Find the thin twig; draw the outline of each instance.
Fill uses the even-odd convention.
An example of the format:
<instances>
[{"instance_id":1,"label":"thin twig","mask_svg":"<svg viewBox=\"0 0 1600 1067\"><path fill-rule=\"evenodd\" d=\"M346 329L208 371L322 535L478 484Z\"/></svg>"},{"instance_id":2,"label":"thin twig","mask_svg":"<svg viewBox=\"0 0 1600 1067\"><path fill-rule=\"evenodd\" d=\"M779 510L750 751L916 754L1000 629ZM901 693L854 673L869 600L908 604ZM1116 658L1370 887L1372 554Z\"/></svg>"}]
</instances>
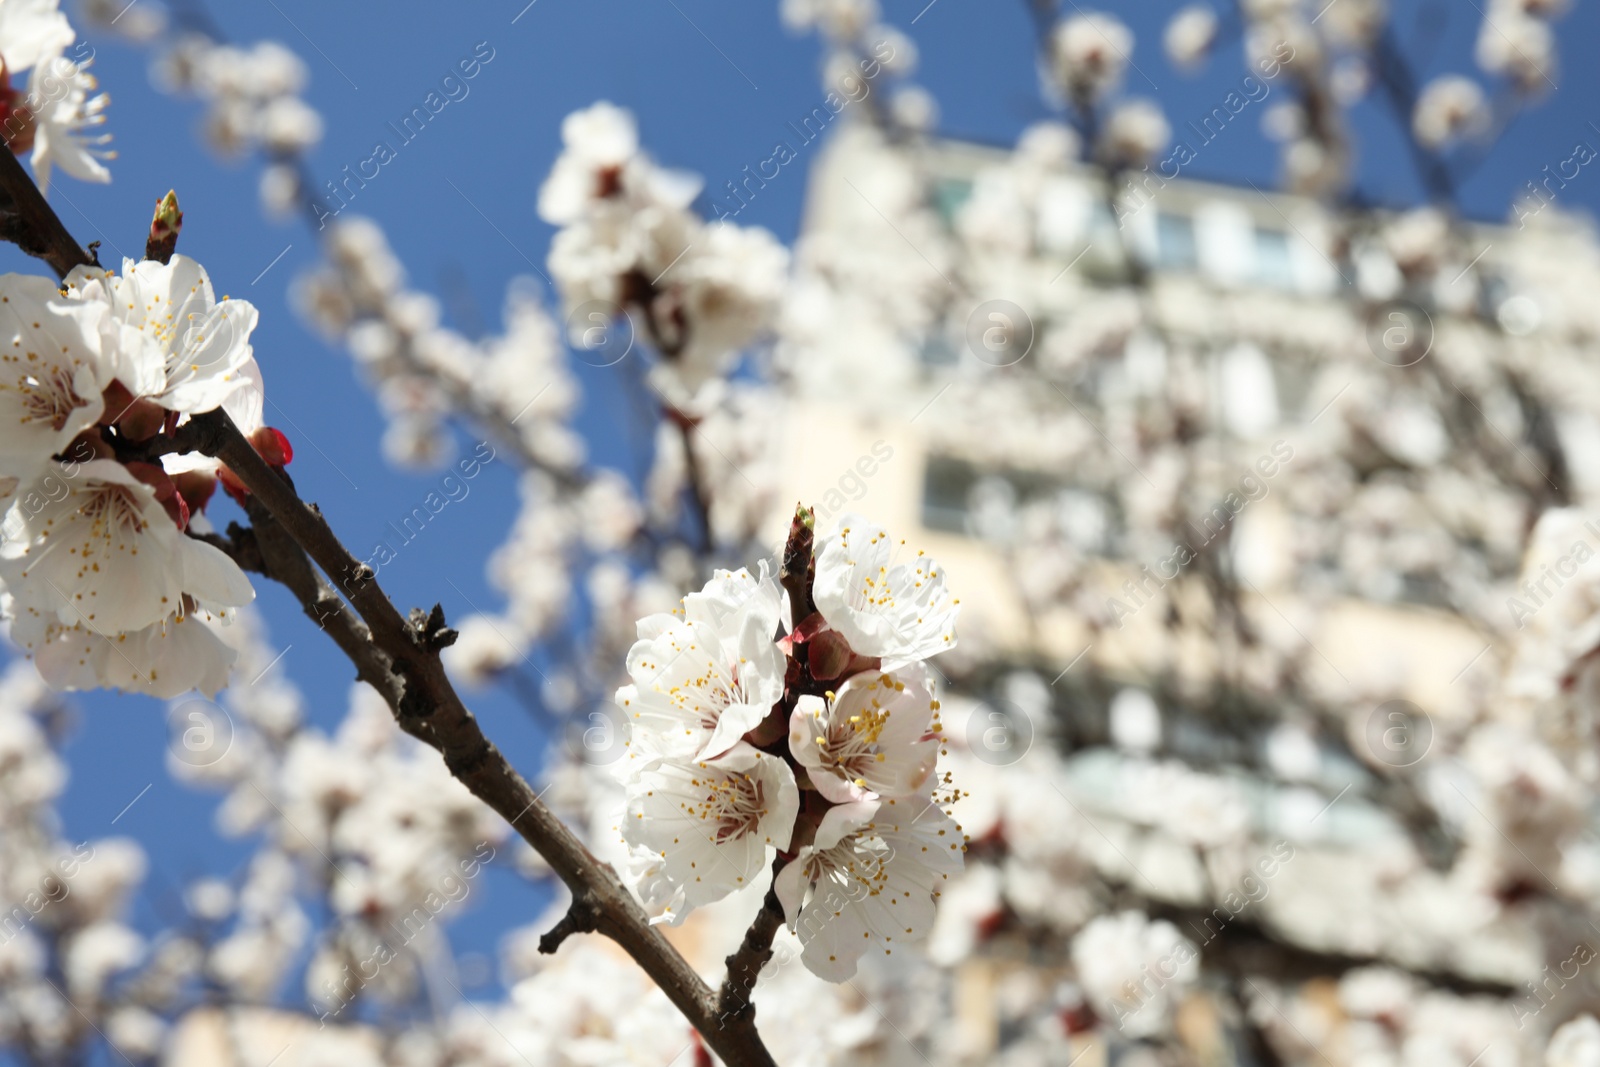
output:
<instances>
[{"instance_id":1,"label":"thin twig","mask_svg":"<svg viewBox=\"0 0 1600 1067\"><path fill-rule=\"evenodd\" d=\"M534 790L486 737L446 675L438 654L455 636L444 627L442 610L402 617L367 567L339 541L317 508L302 501L288 483L256 453L225 412L220 409L195 417L209 435L202 450L223 461L253 494L252 514L264 512L318 565L366 622L366 640L360 649L345 646L359 634L342 613L334 613L325 627L365 675L387 660L391 676L380 688L402 728L439 751L453 775L504 818L540 853L572 891L577 912L557 925L562 937L577 930L594 930L616 941L655 981L708 1043L728 1064L773 1064L748 1014L731 1021L720 1018L717 997L656 927L610 868L602 864L540 800Z\"/></svg>"},{"instance_id":2,"label":"thin twig","mask_svg":"<svg viewBox=\"0 0 1600 1067\"><path fill-rule=\"evenodd\" d=\"M772 867L772 883L763 899L762 908L747 931L738 949L726 958L726 975L718 997L719 1017L725 1022L753 1015L752 996L762 970L773 957L773 940L784 921L784 912L776 890L777 877L787 862L781 854L774 859Z\"/></svg>"},{"instance_id":3,"label":"thin twig","mask_svg":"<svg viewBox=\"0 0 1600 1067\"><path fill-rule=\"evenodd\" d=\"M9 148L0 146L0 239L14 243L25 252L46 261L59 277L64 277L75 267L82 265L95 266L96 262L69 233Z\"/></svg>"},{"instance_id":4,"label":"thin twig","mask_svg":"<svg viewBox=\"0 0 1600 1067\"><path fill-rule=\"evenodd\" d=\"M344 547L315 506L302 501L288 479L259 456L225 411L218 409L193 417L182 432L186 445L223 461L252 494L246 509L256 525L254 539L266 575L284 584L390 706L401 728L439 751L452 774L517 830L570 888L581 912L562 923L605 934L636 961L730 1067L777 1067L747 1012L730 1021L719 1018L717 996L656 927L609 866L602 864L554 814L486 736L448 679L438 653L454 639L440 607L403 617L378 584L373 571ZM5 218L0 236L48 262L60 277L92 259L70 235L9 151L0 150L0 190L17 206ZM333 585L316 574L312 560Z\"/></svg>"}]
</instances>

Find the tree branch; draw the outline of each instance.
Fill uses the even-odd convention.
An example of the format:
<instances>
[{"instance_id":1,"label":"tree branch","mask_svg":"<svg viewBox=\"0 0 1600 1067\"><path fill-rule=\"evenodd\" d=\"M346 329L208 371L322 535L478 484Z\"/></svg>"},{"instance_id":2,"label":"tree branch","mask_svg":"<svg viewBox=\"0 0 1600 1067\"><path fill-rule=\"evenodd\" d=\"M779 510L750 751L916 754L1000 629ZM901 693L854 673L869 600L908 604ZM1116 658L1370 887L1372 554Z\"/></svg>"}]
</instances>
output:
<instances>
[{"instance_id":1,"label":"tree branch","mask_svg":"<svg viewBox=\"0 0 1600 1067\"><path fill-rule=\"evenodd\" d=\"M404 730L438 750L454 776L505 819L539 852L573 892L574 908L540 944L552 950L574 931L598 931L618 943L655 981L719 1056L730 1064L772 1065L749 1012L731 1021L719 1018L719 1000L657 928L610 868L602 864L540 800L532 788L487 738L447 678L438 654L455 636L444 628L441 608L403 618L376 581L372 571L343 546L314 505L303 502L288 482L256 453L225 412L220 409L194 417L202 450L223 461L251 491L250 514L269 520L257 536L270 566L287 570L282 579L357 666L363 679L388 669L379 687ZM366 626L357 628L343 611L323 611L333 591L318 579L315 589L282 544L269 550L278 531L316 563L359 613Z\"/></svg>"},{"instance_id":2,"label":"tree branch","mask_svg":"<svg viewBox=\"0 0 1600 1067\"><path fill-rule=\"evenodd\" d=\"M730 1021L719 1019L718 1000L698 974L655 926L619 879L545 806L527 781L486 737L448 679L438 654L456 635L445 626L441 607L403 617L377 583L372 570L348 552L315 506L303 502L287 479L257 454L224 410L218 409L193 417L183 433L187 445L223 461L253 494L246 508L256 526L254 537L266 575L284 584L354 663L359 676L373 685L388 702L401 728L439 751L451 773L516 829L568 886L586 913L557 924L601 932L622 947L663 991L707 1043L731 1067L776 1067L748 1012ZM0 237L47 261L60 277L92 259L70 235L10 152L0 149L0 192L11 199L11 213L0 200ZM341 592L361 618L355 618L338 598ZM309 566L312 560L333 583L332 587Z\"/></svg>"},{"instance_id":3,"label":"tree branch","mask_svg":"<svg viewBox=\"0 0 1600 1067\"><path fill-rule=\"evenodd\" d=\"M781 853L774 860L771 873L772 881L763 899L761 909L747 931L738 949L726 958L726 974L718 996L718 1013L724 1024L731 1019L753 1018L754 1008L751 998L763 969L773 956L772 943L778 929L784 923L784 912L776 890L776 878L787 862Z\"/></svg>"},{"instance_id":4,"label":"tree branch","mask_svg":"<svg viewBox=\"0 0 1600 1067\"><path fill-rule=\"evenodd\" d=\"M66 229L10 149L0 146L0 238L14 243L26 253L45 260L59 277L65 277L75 266L99 264L77 242Z\"/></svg>"}]
</instances>

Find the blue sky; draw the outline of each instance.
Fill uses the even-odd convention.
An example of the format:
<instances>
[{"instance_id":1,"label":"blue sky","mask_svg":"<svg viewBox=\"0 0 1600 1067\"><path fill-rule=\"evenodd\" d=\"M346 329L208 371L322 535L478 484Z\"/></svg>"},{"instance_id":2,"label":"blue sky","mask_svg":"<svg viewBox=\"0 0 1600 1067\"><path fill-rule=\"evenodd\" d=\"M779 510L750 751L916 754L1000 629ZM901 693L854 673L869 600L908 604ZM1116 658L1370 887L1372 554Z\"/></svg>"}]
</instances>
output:
<instances>
[{"instance_id":1,"label":"blue sky","mask_svg":"<svg viewBox=\"0 0 1600 1067\"><path fill-rule=\"evenodd\" d=\"M496 327L507 280L542 268L551 232L534 214L534 195L558 148L561 117L602 97L635 110L648 148L663 163L700 172L712 191L769 155L787 127L821 103L816 42L790 36L779 23L776 0L457 0L449 5L398 0L380 5L289 0L232 0L211 14L236 43L276 37L303 56L313 73L309 98L327 120L326 138L310 160L311 173L327 180L372 154L373 144L480 44L494 50L465 98L451 104L361 192L350 210L382 220L415 285L443 298L449 320L467 332ZM268 419L289 433L298 450L292 474L358 554L426 495L436 479L390 470L378 451L382 423L345 356L321 343L288 309L286 286L318 253L305 225L267 222L257 205L258 160L219 162L198 141L199 106L166 98L150 87L144 53L90 34L119 152L112 185L99 188L59 178L51 200L80 241L103 240L102 260L140 252L152 203L175 186L187 215L181 249L206 264L220 292L251 300L262 312L254 342L268 382ZM140 922L171 916L175 889L196 873L230 870L248 851L212 831L214 800L171 784L162 763L167 734L159 702L97 693L81 700L82 721L67 750L74 777L62 807L69 836L128 832L146 845L154 863ZM1049 114L1038 96L1031 27L1023 0L886 0L888 20L910 34L922 52L919 79L939 100L946 133L1009 143L1026 124ZM1579 139L1600 147L1600 71L1573 44L1600 39L1600 7L1582 0L1558 29L1566 61L1555 79L1562 91L1529 111L1462 192L1469 214L1502 218L1512 191L1569 155ZM484 557L502 538L517 508L511 467L495 463L381 575L401 608L441 601L451 617L498 606L482 575ZM1145 0L1121 12L1139 37L1127 91L1160 99L1175 127L1210 110L1243 76L1238 43L1229 44L1198 79L1176 75L1159 52L1160 29L1178 2ZM259 598L287 669L309 697L312 720L330 726L343 715L352 670L278 589L262 584ZM1385 203L1414 202L1418 189L1389 114L1373 101L1356 108L1362 190ZM1419 73L1471 72L1470 51L1482 16L1473 4L1394 0L1403 40L1416 40L1416 26L1441 26ZM587 400L582 422L601 461L627 461L626 402L614 369L577 366ZM1277 154L1253 120L1236 124L1187 171L1190 176L1271 183ZM494 693L473 700L490 736L531 776L538 769L541 737L514 702ZM773 180L740 219L792 240L799 223L808 157ZM487 904L459 927L466 943L488 949L495 932L533 917L536 902L506 879L491 885ZM1568 207L1600 208L1600 176L1585 170L1562 195ZM2 247L0 269L43 272L14 249Z\"/></svg>"}]
</instances>

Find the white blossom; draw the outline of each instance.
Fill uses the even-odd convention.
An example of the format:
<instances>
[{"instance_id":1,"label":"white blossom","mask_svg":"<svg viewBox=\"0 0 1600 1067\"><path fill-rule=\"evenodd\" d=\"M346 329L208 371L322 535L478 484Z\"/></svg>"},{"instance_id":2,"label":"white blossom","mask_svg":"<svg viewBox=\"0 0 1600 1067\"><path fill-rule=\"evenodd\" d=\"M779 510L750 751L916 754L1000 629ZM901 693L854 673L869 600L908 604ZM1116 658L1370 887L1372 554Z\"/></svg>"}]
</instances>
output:
<instances>
[{"instance_id":1,"label":"white blossom","mask_svg":"<svg viewBox=\"0 0 1600 1067\"><path fill-rule=\"evenodd\" d=\"M621 186L620 170L639 152L637 128L631 113L602 100L588 108L568 115L562 122L563 152L538 193L538 214L548 222L561 225L577 221L594 202L608 195L608 185Z\"/></svg>"},{"instance_id":2,"label":"white blossom","mask_svg":"<svg viewBox=\"0 0 1600 1067\"><path fill-rule=\"evenodd\" d=\"M108 312L102 321L104 355L116 378L138 397L150 399L165 409L193 414L217 408L233 392L249 385L253 356L249 339L258 319L256 309L244 300L216 299L208 273L195 260L179 254L167 262L124 260L122 275L87 267L77 267L64 283L68 294L86 303L103 305Z\"/></svg>"},{"instance_id":3,"label":"white blossom","mask_svg":"<svg viewBox=\"0 0 1600 1067\"><path fill-rule=\"evenodd\" d=\"M954 623L959 604L947 591L943 569L921 552L901 562L897 558L904 542L894 546L886 531L853 514L840 517L835 532L817 544L814 601L830 625L846 637L852 649L861 655L881 657L883 670L890 671L955 647Z\"/></svg>"},{"instance_id":4,"label":"white blossom","mask_svg":"<svg viewBox=\"0 0 1600 1067\"><path fill-rule=\"evenodd\" d=\"M830 701L811 695L800 696L790 720L790 749L796 760L810 772L810 781L827 800L841 804L921 792L932 772L940 748L938 706L923 670L903 670L894 675L868 671L849 678Z\"/></svg>"},{"instance_id":5,"label":"white blossom","mask_svg":"<svg viewBox=\"0 0 1600 1067\"><path fill-rule=\"evenodd\" d=\"M1055 28L1051 41L1053 74L1072 97L1092 100L1120 84L1133 47L1133 35L1124 24L1112 16L1100 13L1073 14Z\"/></svg>"},{"instance_id":6,"label":"white blossom","mask_svg":"<svg viewBox=\"0 0 1600 1067\"><path fill-rule=\"evenodd\" d=\"M99 331L105 310L66 299L50 280L33 276L10 274L0 277L0 471L14 478L27 478L44 471L51 457L66 452L71 440L97 422L103 411L102 393L114 377L100 357Z\"/></svg>"},{"instance_id":7,"label":"white blossom","mask_svg":"<svg viewBox=\"0 0 1600 1067\"><path fill-rule=\"evenodd\" d=\"M1545 1067L1600 1067L1600 1023L1593 1015L1583 1014L1565 1023L1552 1034L1544 1058Z\"/></svg>"},{"instance_id":8,"label":"white blossom","mask_svg":"<svg viewBox=\"0 0 1600 1067\"><path fill-rule=\"evenodd\" d=\"M1194 68L1204 62L1214 44L1218 29L1218 20L1215 12L1206 4L1192 4L1181 9L1168 23L1164 36L1164 46L1169 57L1175 66L1182 68Z\"/></svg>"},{"instance_id":9,"label":"white blossom","mask_svg":"<svg viewBox=\"0 0 1600 1067\"><path fill-rule=\"evenodd\" d=\"M1171 1012L1187 987L1193 984L1199 973L1199 950L1170 923L1163 920L1150 920L1143 912L1127 911L1094 919L1072 939L1072 960L1090 1002L1111 1024L1131 1037L1159 1036L1171 1026Z\"/></svg>"},{"instance_id":10,"label":"white blossom","mask_svg":"<svg viewBox=\"0 0 1600 1067\"><path fill-rule=\"evenodd\" d=\"M696 762L667 759L653 761L631 776L622 835L648 865L639 887L648 907L664 921L677 924L692 910L753 884L767 867L771 849L787 850L800 802L793 774L783 761L742 743L713 760Z\"/></svg>"},{"instance_id":11,"label":"white blossom","mask_svg":"<svg viewBox=\"0 0 1600 1067\"><path fill-rule=\"evenodd\" d=\"M236 564L216 547L184 536L157 499L155 490L111 460L85 462L76 477L61 477L68 491L46 498L35 513L24 502L35 495L25 486L11 514L17 532L0 546L0 571L20 605L52 613L65 625L79 624L102 635L137 630L184 610L186 596L205 608L237 607L253 600L253 590Z\"/></svg>"},{"instance_id":12,"label":"white blossom","mask_svg":"<svg viewBox=\"0 0 1600 1067\"><path fill-rule=\"evenodd\" d=\"M1490 119L1487 99L1476 81L1460 76L1445 76L1434 80L1424 88L1417 101L1413 117L1413 130L1421 144L1433 148L1439 148L1484 132Z\"/></svg>"},{"instance_id":13,"label":"white blossom","mask_svg":"<svg viewBox=\"0 0 1600 1067\"><path fill-rule=\"evenodd\" d=\"M1171 128L1159 106L1149 100L1132 100L1120 103L1108 117L1102 137L1102 146L1108 159L1125 166L1138 167L1149 162L1168 145L1171 137Z\"/></svg>"},{"instance_id":14,"label":"white blossom","mask_svg":"<svg viewBox=\"0 0 1600 1067\"><path fill-rule=\"evenodd\" d=\"M32 164L41 190L47 189L53 170L57 166L78 180L107 183L112 177L103 161L115 158L115 152L104 147L111 139L110 135L94 132L106 122L105 111L111 101L107 94L95 94L99 83L88 71L89 61L78 63L59 55L42 61L30 74L28 97L34 126Z\"/></svg>"},{"instance_id":15,"label":"white blossom","mask_svg":"<svg viewBox=\"0 0 1600 1067\"><path fill-rule=\"evenodd\" d=\"M915 796L842 804L826 811L812 844L803 847L778 875L775 885L790 928L797 932L803 947L802 960L810 971L832 981L843 981L855 974L859 960L867 953L892 955L895 944L913 943L927 936L932 924L935 898L948 877L960 869L966 846L959 825L929 797Z\"/></svg>"},{"instance_id":16,"label":"white blossom","mask_svg":"<svg viewBox=\"0 0 1600 1067\"><path fill-rule=\"evenodd\" d=\"M762 563L758 578L747 571L719 571L701 592L684 597L682 620L670 615L651 616L638 622L638 640L628 654L628 671L635 682L617 691L617 702L634 724L634 745L646 755L668 755L706 759L730 750L746 732L760 724L783 694L784 661L774 642L779 618L780 591Z\"/></svg>"},{"instance_id":17,"label":"white blossom","mask_svg":"<svg viewBox=\"0 0 1600 1067\"><path fill-rule=\"evenodd\" d=\"M1502 6L1491 16L1486 16L1478 37L1475 56L1478 64L1485 72L1506 76L1523 93L1544 92L1558 73L1553 31L1547 23L1537 18L1506 9Z\"/></svg>"},{"instance_id":18,"label":"white blossom","mask_svg":"<svg viewBox=\"0 0 1600 1067\"><path fill-rule=\"evenodd\" d=\"M0 5L0 54L7 72L14 74L35 67L51 57L59 54L72 44L75 35L65 16L59 9L59 0L5 0Z\"/></svg>"}]
</instances>

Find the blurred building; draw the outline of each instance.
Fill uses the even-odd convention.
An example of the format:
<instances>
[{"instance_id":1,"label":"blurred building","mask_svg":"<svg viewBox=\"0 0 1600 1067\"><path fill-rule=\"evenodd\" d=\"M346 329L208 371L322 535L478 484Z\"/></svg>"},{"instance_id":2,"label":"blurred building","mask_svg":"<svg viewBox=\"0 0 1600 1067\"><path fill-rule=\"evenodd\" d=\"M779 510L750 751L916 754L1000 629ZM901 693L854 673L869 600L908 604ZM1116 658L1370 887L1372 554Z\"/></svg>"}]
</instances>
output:
<instances>
[{"instance_id":1,"label":"blurred building","mask_svg":"<svg viewBox=\"0 0 1600 1067\"><path fill-rule=\"evenodd\" d=\"M1519 627L1511 605L1528 528L1545 506L1592 501L1600 464L1600 380L1584 362L1595 322L1582 286L1600 277L1600 249L1589 226L1523 205L1525 225L1451 224L1426 212L1332 219L1315 200L1139 171L1109 189L1100 171L947 140L910 148L910 175L870 132L844 129L816 160L798 255L802 267L792 313L809 316L811 336L778 356L797 386L783 435L784 500L818 505L822 526L855 511L940 560L963 607L958 651L938 660L969 719L956 729L978 761L1009 773L1057 774L1065 809L1037 777L1038 804L1061 815L1060 836L1080 835L1086 870L1134 894L1211 953L1232 951L1203 924L1229 878L1201 838L1235 820L1249 850L1291 841L1296 855L1238 924L1259 967L1300 971L1303 1011L1331 999L1342 975L1363 964L1390 964L1462 993L1504 993L1537 976L1546 954L1533 916L1508 909L1477 926L1462 919L1484 892L1454 863L1477 815L1452 796L1428 798L1462 820L1433 824L1418 794L1443 782L1401 773L1460 737L1499 687ZM1494 407L1481 399L1479 367L1568 380L1546 415ZM1481 484L1459 473L1451 403L1507 456ZM1417 507L1473 509L1502 528L1465 534L1415 519ZM977 956L960 979L990 989L1012 965ZM980 996L970 1032L1001 1034L1005 1009ZM1068 900L1081 892L1063 863L1041 891ZM1202 500L1177 522L1164 508L1188 493ZM1033 754L1053 739L1066 754L1040 768ZM1055 916L1063 934L1097 908L1084 902L1077 918ZM1296 662L1293 685L1267 655ZM996 912L1016 908L1005 888L994 893ZM1171 825L1187 817L1201 828L1190 839Z\"/></svg>"}]
</instances>

